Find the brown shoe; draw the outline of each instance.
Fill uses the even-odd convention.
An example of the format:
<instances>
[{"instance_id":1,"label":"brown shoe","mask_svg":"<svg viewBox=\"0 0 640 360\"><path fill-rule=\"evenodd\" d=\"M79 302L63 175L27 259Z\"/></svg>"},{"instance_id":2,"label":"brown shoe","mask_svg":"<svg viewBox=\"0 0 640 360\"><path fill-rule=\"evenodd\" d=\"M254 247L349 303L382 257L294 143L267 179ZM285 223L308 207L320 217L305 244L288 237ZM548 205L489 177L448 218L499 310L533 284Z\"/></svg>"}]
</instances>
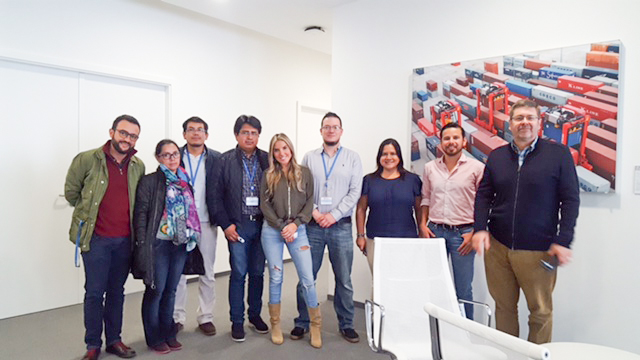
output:
<instances>
[{"instance_id":1,"label":"brown shoe","mask_svg":"<svg viewBox=\"0 0 640 360\"><path fill-rule=\"evenodd\" d=\"M92 350L88 350L82 359L83 360L97 360L99 356L100 352L100 349L90 349Z\"/></svg>"},{"instance_id":2,"label":"brown shoe","mask_svg":"<svg viewBox=\"0 0 640 360\"><path fill-rule=\"evenodd\" d=\"M132 349L120 341L106 347L105 352L113 354L121 358L132 358L136 356L136 352Z\"/></svg>"},{"instance_id":3,"label":"brown shoe","mask_svg":"<svg viewBox=\"0 0 640 360\"><path fill-rule=\"evenodd\" d=\"M176 334L183 330L184 326L182 323L176 322L174 325L174 329Z\"/></svg>"},{"instance_id":4,"label":"brown shoe","mask_svg":"<svg viewBox=\"0 0 640 360\"><path fill-rule=\"evenodd\" d=\"M206 323L200 324L198 327L205 335L210 336L216 335L216 329L213 323L212 322L208 322Z\"/></svg>"}]
</instances>

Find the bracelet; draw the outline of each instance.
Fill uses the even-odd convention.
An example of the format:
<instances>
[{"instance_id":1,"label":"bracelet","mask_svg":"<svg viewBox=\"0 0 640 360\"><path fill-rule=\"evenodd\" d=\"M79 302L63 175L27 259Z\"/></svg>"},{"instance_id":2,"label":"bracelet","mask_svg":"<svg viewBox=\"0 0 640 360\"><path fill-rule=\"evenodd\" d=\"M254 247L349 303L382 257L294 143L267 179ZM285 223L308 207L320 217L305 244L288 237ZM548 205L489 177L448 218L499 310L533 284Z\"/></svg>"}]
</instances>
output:
<instances>
[{"instance_id":1,"label":"bracelet","mask_svg":"<svg viewBox=\"0 0 640 360\"><path fill-rule=\"evenodd\" d=\"M366 234L364 233L359 233L358 232L357 237L366 237Z\"/></svg>"}]
</instances>

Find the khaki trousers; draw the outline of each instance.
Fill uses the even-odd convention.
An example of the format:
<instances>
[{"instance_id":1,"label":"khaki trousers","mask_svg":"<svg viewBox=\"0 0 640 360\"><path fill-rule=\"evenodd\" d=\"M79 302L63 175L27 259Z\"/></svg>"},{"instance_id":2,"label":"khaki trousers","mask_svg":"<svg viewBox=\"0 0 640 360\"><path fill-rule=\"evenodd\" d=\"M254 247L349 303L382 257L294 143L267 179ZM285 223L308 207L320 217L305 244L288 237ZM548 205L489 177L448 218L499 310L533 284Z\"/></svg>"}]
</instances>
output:
<instances>
[{"instance_id":1,"label":"khaki trousers","mask_svg":"<svg viewBox=\"0 0 640 360\"><path fill-rule=\"evenodd\" d=\"M549 257L546 251L513 250L506 247L491 236L491 245L485 256L485 269L489 292L496 303L496 329L519 337L518 309L518 302L521 288L525 296L530 314L528 323L529 327L528 341L538 344L551 342L552 332L552 293L555 285L557 274L557 269L550 271L544 269L540 263L541 258L548 261Z\"/></svg>"}]
</instances>

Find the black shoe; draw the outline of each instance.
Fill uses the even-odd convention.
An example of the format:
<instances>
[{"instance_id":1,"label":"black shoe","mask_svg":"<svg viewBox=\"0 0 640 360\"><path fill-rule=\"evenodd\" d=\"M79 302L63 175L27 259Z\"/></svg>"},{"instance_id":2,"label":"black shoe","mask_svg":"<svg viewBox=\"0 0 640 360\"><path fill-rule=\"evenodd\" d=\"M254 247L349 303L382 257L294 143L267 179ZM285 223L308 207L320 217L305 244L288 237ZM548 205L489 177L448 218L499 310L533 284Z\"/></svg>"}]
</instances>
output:
<instances>
[{"instance_id":1,"label":"black shoe","mask_svg":"<svg viewBox=\"0 0 640 360\"><path fill-rule=\"evenodd\" d=\"M340 329L340 332L344 339L352 343L358 343L359 341L359 336L355 330L350 328L346 328L348 329Z\"/></svg>"},{"instance_id":2,"label":"black shoe","mask_svg":"<svg viewBox=\"0 0 640 360\"><path fill-rule=\"evenodd\" d=\"M183 330L184 329L184 325L183 324L179 322L175 322L174 325L174 331L176 334Z\"/></svg>"},{"instance_id":3,"label":"black shoe","mask_svg":"<svg viewBox=\"0 0 640 360\"><path fill-rule=\"evenodd\" d=\"M299 340L303 338L305 333L309 333L309 329L305 329L301 327L296 326L295 328L291 330L290 335L290 339L295 340Z\"/></svg>"},{"instance_id":4,"label":"black shoe","mask_svg":"<svg viewBox=\"0 0 640 360\"><path fill-rule=\"evenodd\" d=\"M261 334L265 334L269 332L269 328L268 327L263 321L260 316L257 316L249 318L249 323L254 326L249 326L256 332Z\"/></svg>"},{"instance_id":5,"label":"black shoe","mask_svg":"<svg viewBox=\"0 0 640 360\"><path fill-rule=\"evenodd\" d=\"M241 342L245 341L245 335L244 328L242 323L237 323L232 324L232 330L231 337L232 335L232 340L237 342Z\"/></svg>"},{"instance_id":6,"label":"black shoe","mask_svg":"<svg viewBox=\"0 0 640 360\"><path fill-rule=\"evenodd\" d=\"M205 335L209 336L213 336L216 335L216 329L213 323L212 322L209 322L201 324L198 327L200 331L202 331Z\"/></svg>"},{"instance_id":7,"label":"black shoe","mask_svg":"<svg viewBox=\"0 0 640 360\"><path fill-rule=\"evenodd\" d=\"M136 356L136 352L132 349L120 341L106 347L105 351L108 353L114 354L119 357L122 358L132 358Z\"/></svg>"}]
</instances>

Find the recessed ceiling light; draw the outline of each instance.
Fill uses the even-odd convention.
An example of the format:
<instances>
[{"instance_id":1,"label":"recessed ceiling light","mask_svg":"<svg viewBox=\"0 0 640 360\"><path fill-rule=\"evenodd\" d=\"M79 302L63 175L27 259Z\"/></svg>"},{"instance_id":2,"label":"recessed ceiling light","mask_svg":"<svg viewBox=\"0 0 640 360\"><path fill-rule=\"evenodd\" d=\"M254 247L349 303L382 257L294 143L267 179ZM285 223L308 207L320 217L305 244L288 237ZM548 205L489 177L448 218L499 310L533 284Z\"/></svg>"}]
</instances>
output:
<instances>
[{"instance_id":1,"label":"recessed ceiling light","mask_svg":"<svg viewBox=\"0 0 640 360\"><path fill-rule=\"evenodd\" d=\"M304 29L305 32L312 31L318 31L325 32L324 28L320 26L309 26Z\"/></svg>"}]
</instances>

